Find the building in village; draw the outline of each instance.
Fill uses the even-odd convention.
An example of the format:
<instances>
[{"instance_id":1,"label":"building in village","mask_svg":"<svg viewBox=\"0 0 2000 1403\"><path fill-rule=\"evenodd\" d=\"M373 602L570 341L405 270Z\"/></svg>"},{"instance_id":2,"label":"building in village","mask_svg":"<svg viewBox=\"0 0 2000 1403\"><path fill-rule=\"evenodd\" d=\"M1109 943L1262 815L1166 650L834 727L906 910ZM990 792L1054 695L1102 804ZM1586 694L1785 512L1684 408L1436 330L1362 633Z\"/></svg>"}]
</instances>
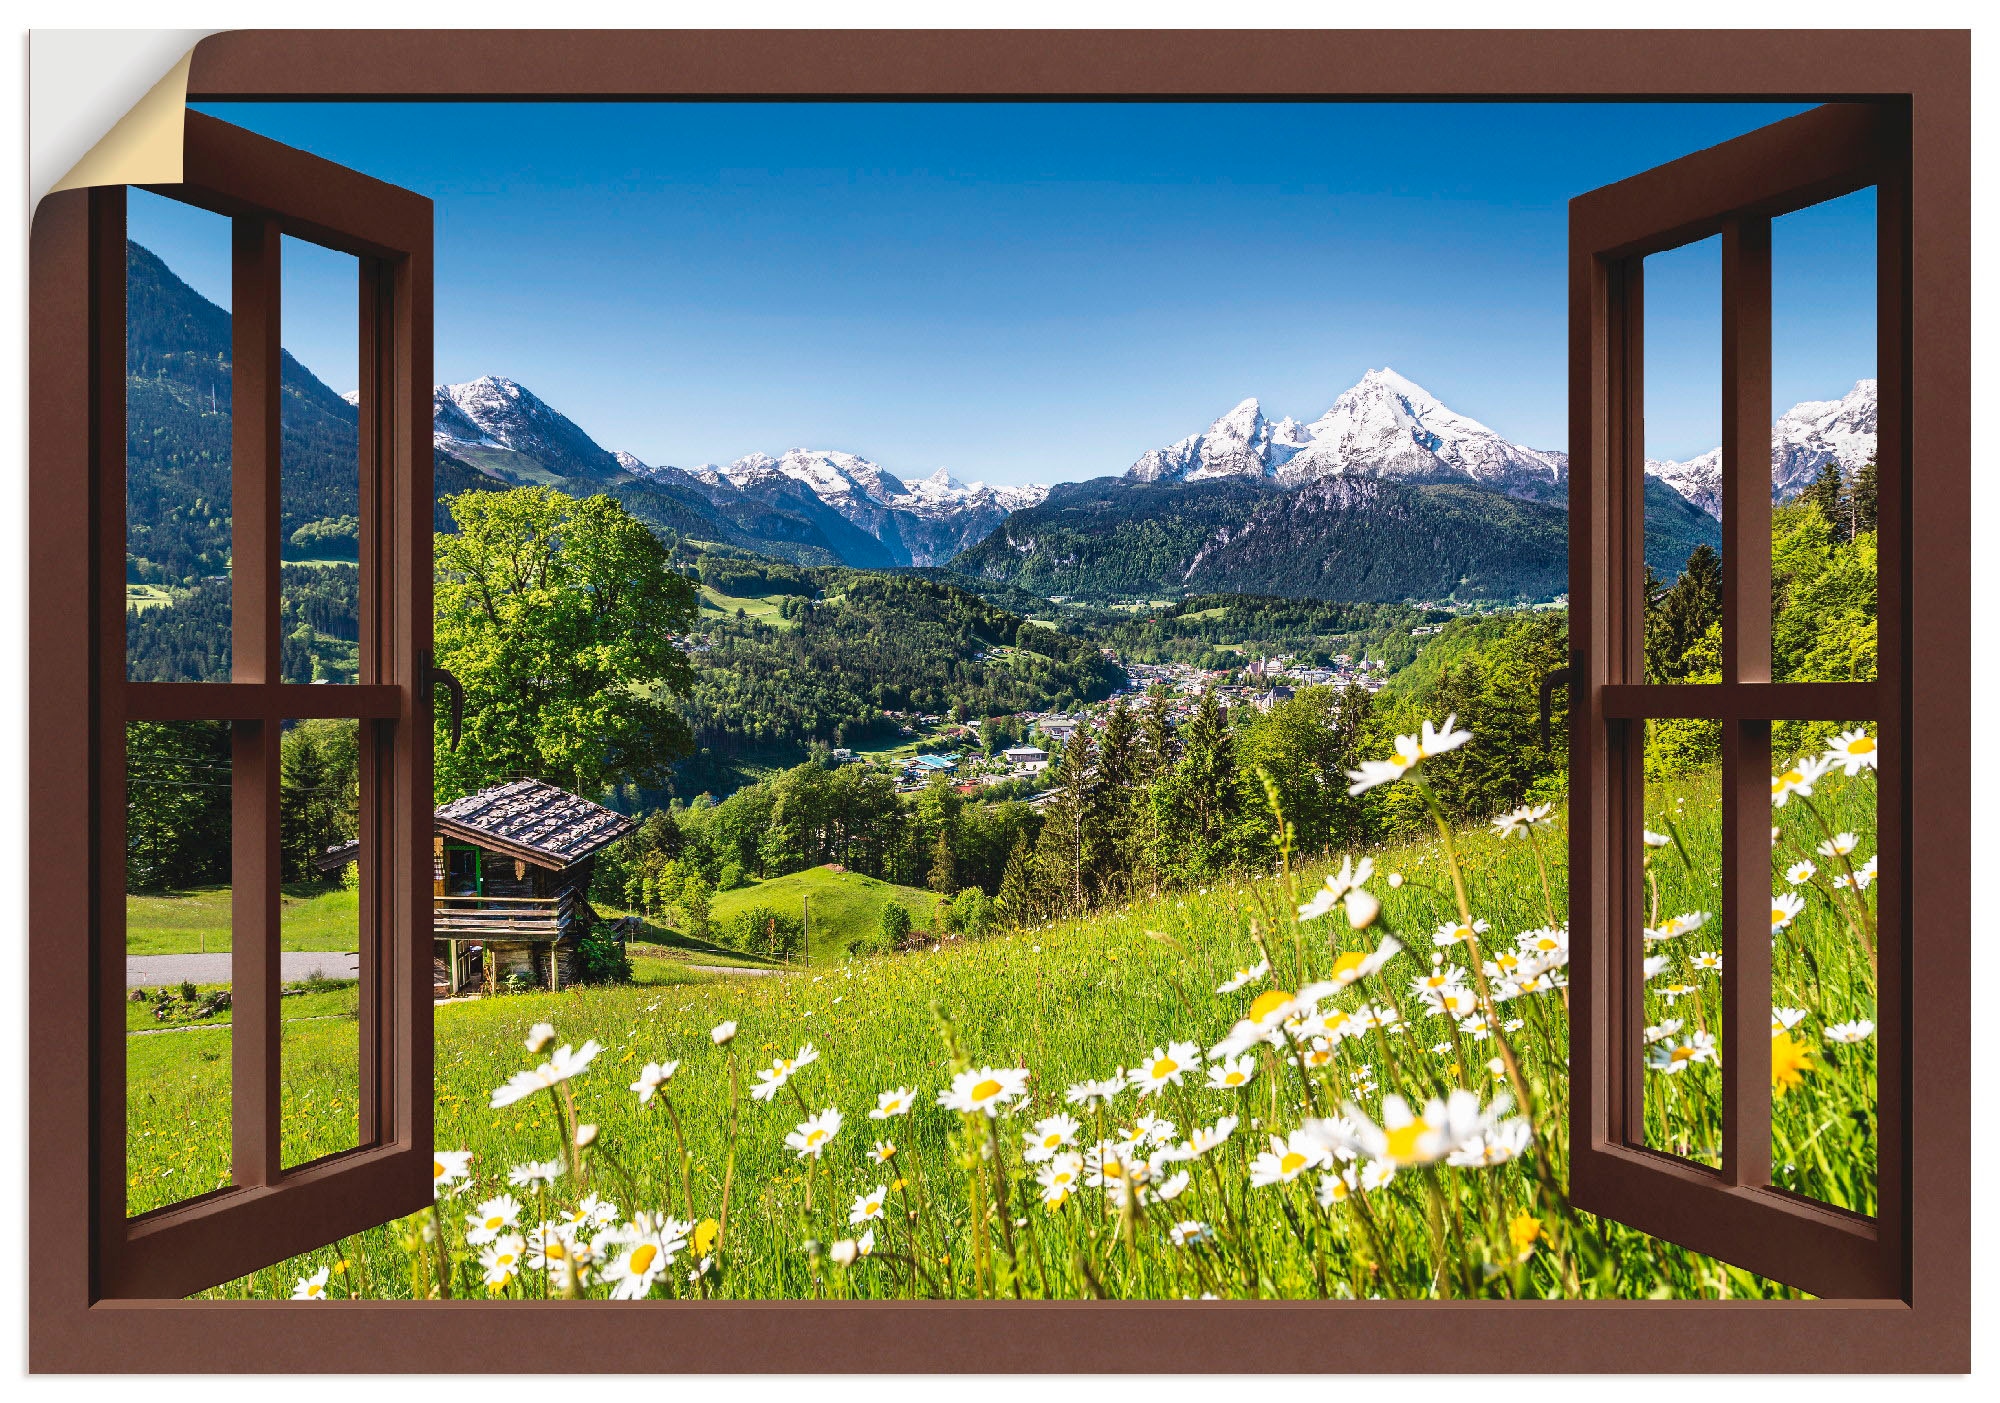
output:
<instances>
[{"instance_id":1,"label":"building in village","mask_svg":"<svg viewBox=\"0 0 2000 1403\"><path fill-rule=\"evenodd\" d=\"M597 853L636 828L636 821L550 784L523 778L495 786L437 808L434 813L433 874L434 995L438 997L524 986L559 989L575 981L578 944L597 918L586 897ZM351 842L329 849L315 865L330 873L353 862L359 845Z\"/></svg>"},{"instance_id":2,"label":"building in village","mask_svg":"<svg viewBox=\"0 0 2000 1403\"><path fill-rule=\"evenodd\" d=\"M490 992L521 984L558 990L574 980L578 945L597 917L586 898L597 852L636 829L635 820L542 781L521 778L439 806L434 815L434 982L446 997L474 988Z\"/></svg>"}]
</instances>

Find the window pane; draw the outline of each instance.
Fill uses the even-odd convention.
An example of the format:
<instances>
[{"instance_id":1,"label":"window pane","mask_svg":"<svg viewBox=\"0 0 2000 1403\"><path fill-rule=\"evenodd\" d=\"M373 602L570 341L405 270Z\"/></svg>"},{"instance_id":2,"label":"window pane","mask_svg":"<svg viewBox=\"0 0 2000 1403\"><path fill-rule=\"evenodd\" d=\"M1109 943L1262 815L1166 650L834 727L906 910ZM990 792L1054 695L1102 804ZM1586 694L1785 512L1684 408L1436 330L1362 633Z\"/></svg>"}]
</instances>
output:
<instances>
[{"instance_id":1,"label":"window pane","mask_svg":"<svg viewBox=\"0 0 2000 1403\"><path fill-rule=\"evenodd\" d=\"M359 275L355 257L287 236L282 241L281 493L283 648L282 668L285 681L352 682L357 681L360 618L358 401L360 338L358 319Z\"/></svg>"},{"instance_id":2,"label":"window pane","mask_svg":"<svg viewBox=\"0 0 2000 1403\"><path fill-rule=\"evenodd\" d=\"M1715 236L1644 260L1645 560L1648 573L1645 660L1647 681L1681 683L1720 681L1721 551L1721 239Z\"/></svg>"},{"instance_id":3,"label":"window pane","mask_svg":"<svg viewBox=\"0 0 2000 1403\"><path fill-rule=\"evenodd\" d=\"M231 229L226 218L136 189L128 191L126 358L127 676L140 681L228 681L231 643Z\"/></svg>"},{"instance_id":4,"label":"window pane","mask_svg":"<svg viewBox=\"0 0 2000 1403\"><path fill-rule=\"evenodd\" d=\"M283 1165L289 1167L355 1147L360 1143L359 900L357 723L351 719L312 719L288 724L281 743L280 839L283 886L280 928L282 985L280 1061Z\"/></svg>"},{"instance_id":5,"label":"window pane","mask_svg":"<svg viewBox=\"0 0 2000 1403\"><path fill-rule=\"evenodd\" d=\"M1793 681L1866 680L1876 677L1875 461L1877 440L1875 191L1869 189L1773 220L1773 426L1773 678Z\"/></svg>"},{"instance_id":6,"label":"window pane","mask_svg":"<svg viewBox=\"0 0 2000 1403\"><path fill-rule=\"evenodd\" d=\"M1772 874L1773 991L1772 1056L1774 1185L1832 1204L1872 1215L1876 1204L1876 876L1877 816L1875 729L1873 723L1791 722L1774 724L1773 829Z\"/></svg>"},{"instance_id":7,"label":"window pane","mask_svg":"<svg viewBox=\"0 0 2000 1403\"><path fill-rule=\"evenodd\" d=\"M229 1185L231 1168L231 737L226 722L133 722L126 727L127 1212L133 1216Z\"/></svg>"},{"instance_id":8,"label":"window pane","mask_svg":"<svg viewBox=\"0 0 2000 1403\"><path fill-rule=\"evenodd\" d=\"M1644 1145L1711 1167L1720 1167L1722 1083L1721 889L1721 775L1711 744L1714 722L1655 720L1645 722L1646 762L1643 849L1644 1020L1638 1053L1643 1060Z\"/></svg>"}]
</instances>

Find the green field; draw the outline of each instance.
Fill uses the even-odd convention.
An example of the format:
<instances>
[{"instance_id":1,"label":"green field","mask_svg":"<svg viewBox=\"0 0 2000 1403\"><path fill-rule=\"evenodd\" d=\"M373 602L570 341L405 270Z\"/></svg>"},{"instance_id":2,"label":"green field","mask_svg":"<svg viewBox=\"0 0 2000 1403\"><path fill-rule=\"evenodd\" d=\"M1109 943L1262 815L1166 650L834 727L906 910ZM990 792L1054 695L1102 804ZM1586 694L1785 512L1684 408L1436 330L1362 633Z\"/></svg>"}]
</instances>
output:
<instances>
[{"instance_id":1,"label":"green field","mask_svg":"<svg viewBox=\"0 0 2000 1403\"><path fill-rule=\"evenodd\" d=\"M126 606L128 610L141 610L170 606L174 603L172 593L161 585L128 582L126 586Z\"/></svg>"},{"instance_id":2,"label":"green field","mask_svg":"<svg viewBox=\"0 0 2000 1403\"><path fill-rule=\"evenodd\" d=\"M472 1184L442 1205L453 1294L480 1294L476 1251L463 1243L463 1214L505 1186L510 1165L561 1155L570 1111L546 1091L495 1112L490 1092L533 1061L519 1045L527 1026L548 1019L568 1044L595 1038L606 1051L563 1087L597 1135L581 1184L571 1169L540 1197L521 1192L524 1227L596 1191L619 1205L699 1221L722 1217L725 1173L732 1183L717 1269L691 1286L688 1249L656 1291L750 1297L951 1295L1110 1296L1783 1296L1786 1288L1573 1210L1564 1198L1568 1010L1561 986L1523 992L1498 1015L1533 1105L1530 1153L1487 1167L1432 1162L1393 1135L1372 1166L1394 1173L1335 1192L1324 1169L1265 1185L1250 1173L1269 1138L1352 1101L1372 1124L1389 1122L1388 1092L1422 1099L1463 1085L1484 1101L1505 1089L1487 1064L1500 1039L1428 1011L1411 990L1434 962L1460 963L1469 946L1434 944L1430 932L1458 921L1451 861L1436 835L1374 852L1381 917L1369 931L1290 917L1324 868L1314 864L1292 891L1274 877L1225 883L993 938L772 976L508 996L438 1010L438 1147L471 1151ZM1805 900L1780 933L1774 963L1778 1002L1803 1012L1771 1047L1780 1185L1862 1213L1873 1209L1873 1043L1832 1037L1836 1024L1873 1015L1866 912L1825 880L1847 862L1814 857L1823 871L1773 890ZM1102 1139L1122 1158L1148 1112L1176 1122L1169 1140L1233 1114L1234 1134L1188 1161L1184 1186L1169 1161L1128 1214L1104 1188L1085 1185L1051 1208L1019 1148L1030 1124L1068 1109L1064 1088L1146 1063L1176 1041L1211 1047L1275 980L1220 994L1226 976L1268 952L1286 989L1327 976L1337 953L1370 951L1385 927L1406 943L1381 969L1320 1005L1383 1025L1283 1063L1259 1050L1243 1090L1211 1090L1199 1071L1148 1099L1129 1086L1081 1117L1083 1141ZM1668 1055L1719 1020L1719 980L1702 962L1719 941L1713 918L1692 933L1663 938L1646 999L1659 1069L1645 1072L1649 1143L1700 1159L1712 1147L1720 1076L1712 1059ZM1563 908L1561 812L1539 832L1548 886L1529 842L1477 829L1453 835L1470 905L1490 926L1480 953L1494 959ZM1644 822L1669 840L1647 865L1648 924L1717 905L1714 773L1651 786ZM201 1158L185 1133L228 1076L222 1059L164 1065L134 1109L134 1179L206 1188L227 1151ZM344 1260L332 1294L407 1295L413 1266L404 1231L388 1226L229 1285L219 1295L284 1296L303 1273ZM1862 835L1853 863L1872 853L1873 777L1823 779L1817 795L1778 812L1774 865L1781 873L1836 830ZM1027 1068L1026 1097L994 1122L936 1104L956 1068ZM287 1045L324 1099L340 1084L338 1023L288 1026ZM740 1100L731 1163L731 1083L809 1041L820 1054L771 1101ZM824 1246L860 1233L848 1220L855 1196L896 1184L871 1257L837 1266ZM847 1117L821 1160L801 1160L782 1141L807 1115L831 1106ZM627 1087L645 1061L681 1063L663 1095L643 1107ZM917 1092L909 1115L870 1120L877 1093L904 1085ZM150 1058L224 1032L133 1038ZM542 1295L549 1279L529 1272L504 1287L508 1295ZM345 1121L330 1112L312 1120L321 1144ZM690 1155L685 1189L678 1171L676 1115ZM708 1035L725 1018L740 1029L726 1049ZM865 1154L877 1139L897 1147L886 1166Z\"/></svg>"},{"instance_id":3,"label":"green field","mask_svg":"<svg viewBox=\"0 0 2000 1403\"><path fill-rule=\"evenodd\" d=\"M863 875L821 867L762 881L715 895L711 916L719 926L739 911L761 906L796 916L809 910L809 958L815 962L842 959L848 941L879 932L882 910L892 902L900 902L911 915L913 928L928 928L937 897L928 891L898 885Z\"/></svg>"},{"instance_id":4,"label":"green field","mask_svg":"<svg viewBox=\"0 0 2000 1403\"><path fill-rule=\"evenodd\" d=\"M127 954L146 955L228 951L231 947L231 889L225 885L158 894L127 894ZM281 897L281 949L292 951L355 951L358 946L358 894L340 889L288 887Z\"/></svg>"},{"instance_id":5,"label":"green field","mask_svg":"<svg viewBox=\"0 0 2000 1403\"><path fill-rule=\"evenodd\" d=\"M703 614L723 614L733 617L740 608L748 619L765 623L775 628L786 629L793 627L793 623L780 615L781 602L788 596L781 594L757 596L734 596L725 594L708 585L699 587L699 607Z\"/></svg>"}]
</instances>

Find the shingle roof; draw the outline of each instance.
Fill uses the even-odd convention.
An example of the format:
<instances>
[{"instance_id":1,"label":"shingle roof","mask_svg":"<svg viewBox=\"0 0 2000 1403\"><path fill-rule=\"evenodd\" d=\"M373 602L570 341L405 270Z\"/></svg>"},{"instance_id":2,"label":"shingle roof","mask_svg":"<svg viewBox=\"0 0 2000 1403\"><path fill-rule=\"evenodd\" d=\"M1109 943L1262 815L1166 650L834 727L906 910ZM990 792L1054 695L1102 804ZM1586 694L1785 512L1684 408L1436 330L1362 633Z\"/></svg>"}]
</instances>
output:
<instances>
[{"instance_id":1,"label":"shingle roof","mask_svg":"<svg viewBox=\"0 0 2000 1403\"><path fill-rule=\"evenodd\" d=\"M439 830L479 844L509 852L545 867L559 869L571 866L636 828L636 821L553 785L530 779L521 779L487 789L437 808L435 815Z\"/></svg>"}]
</instances>

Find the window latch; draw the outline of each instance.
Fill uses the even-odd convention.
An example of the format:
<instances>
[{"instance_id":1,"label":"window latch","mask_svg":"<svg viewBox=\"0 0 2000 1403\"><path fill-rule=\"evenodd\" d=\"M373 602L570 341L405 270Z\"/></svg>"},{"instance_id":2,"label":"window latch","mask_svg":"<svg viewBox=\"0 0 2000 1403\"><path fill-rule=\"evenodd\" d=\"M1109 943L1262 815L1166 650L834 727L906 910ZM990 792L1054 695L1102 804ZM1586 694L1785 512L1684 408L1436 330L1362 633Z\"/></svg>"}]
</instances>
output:
<instances>
[{"instance_id":1,"label":"window latch","mask_svg":"<svg viewBox=\"0 0 2000 1403\"><path fill-rule=\"evenodd\" d=\"M1551 745L1552 692L1558 685L1569 688L1573 674L1572 668L1567 666L1553 670L1540 680L1538 692L1538 707L1541 743L1545 751Z\"/></svg>"},{"instance_id":2,"label":"window latch","mask_svg":"<svg viewBox=\"0 0 2000 1403\"><path fill-rule=\"evenodd\" d=\"M433 653L427 649L419 652L418 683L420 695L426 704L434 703L436 688L441 684L450 691L449 736L449 748L455 752L460 743L465 705L465 692L463 686L451 671L436 665Z\"/></svg>"}]
</instances>

